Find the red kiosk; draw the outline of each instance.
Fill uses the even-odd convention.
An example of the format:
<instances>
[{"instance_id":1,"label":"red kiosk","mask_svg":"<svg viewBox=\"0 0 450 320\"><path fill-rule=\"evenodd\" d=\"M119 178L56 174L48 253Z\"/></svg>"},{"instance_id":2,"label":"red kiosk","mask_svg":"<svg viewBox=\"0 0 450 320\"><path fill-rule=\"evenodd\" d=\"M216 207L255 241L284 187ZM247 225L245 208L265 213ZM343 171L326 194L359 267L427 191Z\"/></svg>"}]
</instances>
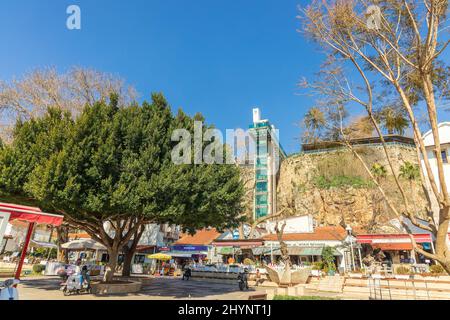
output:
<instances>
[{"instance_id":1,"label":"red kiosk","mask_svg":"<svg viewBox=\"0 0 450 320\"><path fill-rule=\"evenodd\" d=\"M27 232L23 248L21 254L20 260L15 273L15 279L20 279L20 276L27 251L33 232L35 225L39 224L43 224L56 226L60 226L63 221L63 216L59 215L51 214L42 212L39 208L6 203L0 202L0 213L7 217L8 221L18 220L27 222L29 223ZM2 239L3 235L0 227L0 239Z\"/></svg>"}]
</instances>

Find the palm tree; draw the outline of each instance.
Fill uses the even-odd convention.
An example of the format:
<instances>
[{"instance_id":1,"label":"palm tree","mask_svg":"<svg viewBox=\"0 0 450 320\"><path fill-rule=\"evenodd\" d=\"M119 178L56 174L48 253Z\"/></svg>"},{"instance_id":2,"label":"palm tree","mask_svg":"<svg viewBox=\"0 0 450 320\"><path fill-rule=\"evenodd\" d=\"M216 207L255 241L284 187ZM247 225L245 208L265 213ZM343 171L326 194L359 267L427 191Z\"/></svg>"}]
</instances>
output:
<instances>
[{"instance_id":1,"label":"palm tree","mask_svg":"<svg viewBox=\"0 0 450 320\"><path fill-rule=\"evenodd\" d=\"M420 177L420 171L419 166L406 161L400 168L400 172L399 177L403 178L409 181L410 184L410 188L412 196L414 208L415 211L417 211L416 208L415 198L415 194L414 181L418 180Z\"/></svg>"},{"instance_id":2,"label":"palm tree","mask_svg":"<svg viewBox=\"0 0 450 320\"><path fill-rule=\"evenodd\" d=\"M309 109L304 118L303 122L307 130L306 134L306 138L309 143L315 143L320 137L320 131L325 127L326 123L326 118L324 113L318 107L314 107Z\"/></svg>"},{"instance_id":3,"label":"palm tree","mask_svg":"<svg viewBox=\"0 0 450 320\"><path fill-rule=\"evenodd\" d=\"M408 120L404 114L400 109L393 107L389 106L384 108L378 112L377 117L383 128L391 135L395 133L400 135L404 135L405 131L409 126Z\"/></svg>"},{"instance_id":4,"label":"palm tree","mask_svg":"<svg viewBox=\"0 0 450 320\"><path fill-rule=\"evenodd\" d=\"M372 166L371 171L372 173L376 179L378 183L380 183L382 178L384 178L387 176L387 172L386 168L382 165L378 163L376 163Z\"/></svg>"}]
</instances>

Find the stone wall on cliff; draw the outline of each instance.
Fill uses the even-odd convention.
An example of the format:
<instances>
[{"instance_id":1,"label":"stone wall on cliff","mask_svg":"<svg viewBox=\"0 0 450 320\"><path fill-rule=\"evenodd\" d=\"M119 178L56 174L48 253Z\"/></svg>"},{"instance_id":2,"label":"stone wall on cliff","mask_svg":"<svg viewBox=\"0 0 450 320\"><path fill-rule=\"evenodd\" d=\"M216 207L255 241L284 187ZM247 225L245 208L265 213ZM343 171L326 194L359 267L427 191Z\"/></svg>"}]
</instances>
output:
<instances>
[{"instance_id":1,"label":"stone wall on cliff","mask_svg":"<svg viewBox=\"0 0 450 320\"><path fill-rule=\"evenodd\" d=\"M381 231L394 231L388 222L396 217L391 211L360 162L348 149L343 149L308 153L302 153L290 156L281 164L278 188L278 208L287 207L293 209L296 215L312 214L319 225L350 225L362 227L372 232ZM403 211L405 206L387 161L385 154L381 145L370 145L355 148L370 168L376 163L385 167L387 172L386 177L380 177L379 181L386 193L399 211ZM418 217L425 217L426 200L421 188L420 181L411 182L404 179L400 179L408 200L408 206L411 211L416 212ZM394 165L394 172L398 177L400 168L406 161L418 164L415 148L399 144L388 145L388 151ZM252 188L255 182L251 180L251 169L246 167L245 172L247 192L246 202L248 208L252 208Z\"/></svg>"}]
</instances>

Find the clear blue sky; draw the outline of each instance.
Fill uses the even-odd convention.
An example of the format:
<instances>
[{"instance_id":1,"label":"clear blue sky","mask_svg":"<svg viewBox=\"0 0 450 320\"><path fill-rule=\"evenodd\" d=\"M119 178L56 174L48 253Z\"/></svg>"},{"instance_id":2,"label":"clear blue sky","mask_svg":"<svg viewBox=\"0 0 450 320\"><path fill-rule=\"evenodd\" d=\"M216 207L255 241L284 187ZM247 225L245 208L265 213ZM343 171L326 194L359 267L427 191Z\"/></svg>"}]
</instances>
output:
<instances>
[{"instance_id":1,"label":"clear blue sky","mask_svg":"<svg viewBox=\"0 0 450 320\"><path fill-rule=\"evenodd\" d=\"M143 98L147 99L152 91L163 91L174 109L181 107L191 115L198 111L204 114L207 120L222 129L239 127L247 128L251 121L251 107L258 106L262 109L263 117L268 118L280 129L280 136L286 151L293 152L299 149L299 129L297 124L311 103L303 96L299 96L296 84L302 76L310 76L318 70L321 59L313 45L306 42L298 32L297 7L303 0L135 0L10 0L1 2L0 19L0 38L3 45L0 51L0 79L7 80L38 67L55 66L61 71L73 65L81 65L119 74L137 88ZM66 29L66 7L71 4L78 4L82 11L82 28L79 32Z\"/></svg>"},{"instance_id":2,"label":"clear blue sky","mask_svg":"<svg viewBox=\"0 0 450 320\"><path fill-rule=\"evenodd\" d=\"M7 80L25 73L37 67L54 66L63 71L73 65L84 66L118 74L137 88L143 99L148 99L151 92L162 91L174 109L181 107L190 114L201 111L209 122L221 129L246 128L252 120L252 106L260 106L264 118L269 118L280 130L280 138L287 153L299 151L300 130L298 123L313 102L310 98L300 95L296 85L301 76L311 78L319 69L323 57L312 43L306 41L297 31L300 26L297 7L310 1L303 0L63 0L2 0L0 14L0 37L2 45L0 52L0 79ZM82 12L82 31L71 31L66 28L66 8L71 4L80 5Z\"/></svg>"}]
</instances>

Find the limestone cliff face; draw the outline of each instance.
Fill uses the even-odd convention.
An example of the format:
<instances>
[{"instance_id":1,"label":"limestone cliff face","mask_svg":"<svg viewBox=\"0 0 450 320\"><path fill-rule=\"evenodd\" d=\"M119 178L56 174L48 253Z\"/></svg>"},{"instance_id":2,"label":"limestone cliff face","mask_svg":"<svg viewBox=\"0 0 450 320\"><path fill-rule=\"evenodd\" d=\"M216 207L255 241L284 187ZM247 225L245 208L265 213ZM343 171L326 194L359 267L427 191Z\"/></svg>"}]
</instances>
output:
<instances>
[{"instance_id":1,"label":"limestone cliff face","mask_svg":"<svg viewBox=\"0 0 450 320\"><path fill-rule=\"evenodd\" d=\"M362 163L348 150L343 150L291 156L282 164L278 189L278 197L280 205L290 205L294 207L296 214L312 214L319 224L328 225L351 224L374 230L387 228L386 223L395 217L368 175ZM389 168L386 156L381 146L357 147L358 151L370 169L376 162L386 168L386 176L379 178L380 183L388 196L400 212L405 210L405 205L399 189L396 185L392 172ZM424 216L426 201L418 181L411 182L405 179L400 179L408 201L408 208L420 217ZM389 145L388 151L394 165L394 172L398 177L400 168L406 161L416 164L418 163L415 149L401 145Z\"/></svg>"},{"instance_id":2,"label":"limestone cliff face","mask_svg":"<svg viewBox=\"0 0 450 320\"><path fill-rule=\"evenodd\" d=\"M387 222L395 217L368 175L360 161L347 149L342 150L303 154L291 156L282 163L278 187L278 208L284 207L295 208L295 215L312 214L320 225L329 225L350 224L368 229L372 231L386 231L391 228ZM387 162L383 149L379 146L357 147L358 152L363 158L370 169L376 162L386 168L386 176L379 177L379 181L386 193L399 211L405 210L404 202ZM405 191L410 211L417 212L418 217L424 217L426 202L419 181L413 182L403 179L399 179ZM417 164L417 156L414 148L401 145L389 145L388 151L393 161L395 173L398 177L400 167L407 161ZM251 199L251 183L248 183L249 195L247 201ZM250 177L247 172L246 177Z\"/></svg>"}]
</instances>

